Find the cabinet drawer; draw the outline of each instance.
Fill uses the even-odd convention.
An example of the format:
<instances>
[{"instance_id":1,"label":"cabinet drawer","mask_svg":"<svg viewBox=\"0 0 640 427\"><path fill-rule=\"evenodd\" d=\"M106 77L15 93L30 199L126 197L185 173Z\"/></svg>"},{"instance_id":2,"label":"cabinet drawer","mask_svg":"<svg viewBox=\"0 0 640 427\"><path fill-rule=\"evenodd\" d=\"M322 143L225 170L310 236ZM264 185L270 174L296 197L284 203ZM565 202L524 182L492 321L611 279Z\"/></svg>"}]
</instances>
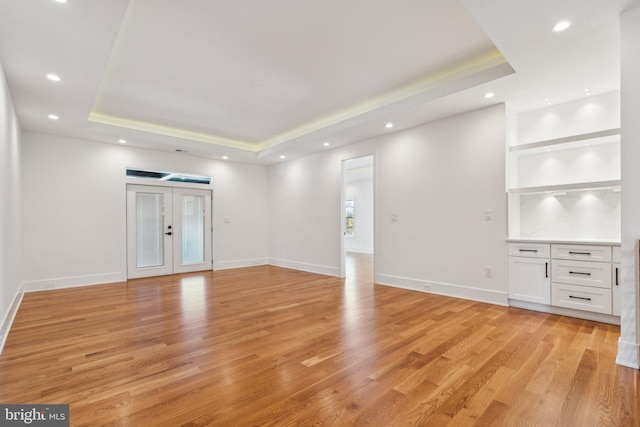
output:
<instances>
[{"instance_id":1,"label":"cabinet drawer","mask_svg":"<svg viewBox=\"0 0 640 427\"><path fill-rule=\"evenodd\" d=\"M611 314L611 289L606 289L564 284L552 283L552 305L569 308L589 311L606 314Z\"/></svg>"},{"instance_id":2,"label":"cabinet drawer","mask_svg":"<svg viewBox=\"0 0 640 427\"><path fill-rule=\"evenodd\" d=\"M619 246L613 246L612 249L612 262L616 263L620 263L621 261L621 247Z\"/></svg>"},{"instance_id":3,"label":"cabinet drawer","mask_svg":"<svg viewBox=\"0 0 640 427\"><path fill-rule=\"evenodd\" d=\"M583 261L611 262L611 246L570 245L568 244L552 244L551 251L552 258L578 260Z\"/></svg>"},{"instance_id":4,"label":"cabinet drawer","mask_svg":"<svg viewBox=\"0 0 640 427\"><path fill-rule=\"evenodd\" d=\"M550 258L550 244L538 243L509 243L508 247L510 256L520 256L540 258Z\"/></svg>"},{"instance_id":5,"label":"cabinet drawer","mask_svg":"<svg viewBox=\"0 0 640 427\"><path fill-rule=\"evenodd\" d=\"M552 282L564 283L578 285L583 285L610 289L612 274L611 264L607 263L566 260L561 260L553 259L551 271Z\"/></svg>"}]
</instances>

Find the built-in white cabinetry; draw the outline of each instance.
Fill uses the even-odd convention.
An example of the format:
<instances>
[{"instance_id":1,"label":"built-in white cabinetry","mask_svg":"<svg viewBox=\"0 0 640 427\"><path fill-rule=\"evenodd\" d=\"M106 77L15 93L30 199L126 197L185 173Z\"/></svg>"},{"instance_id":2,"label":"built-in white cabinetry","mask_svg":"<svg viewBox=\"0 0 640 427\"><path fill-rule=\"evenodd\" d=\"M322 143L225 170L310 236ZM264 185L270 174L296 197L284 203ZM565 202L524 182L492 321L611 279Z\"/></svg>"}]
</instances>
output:
<instances>
[{"instance_id":1,"label":"built-in white cabinetry","mask_svg":"<svg viewBox=\"0 0 640 427\"><path fill-rule=\"evenodd\" d=\"M553 244L552 249L552 305L556 306L607 314L612 314L612 300L611 277L612 271L610 246L598 246Z\"/></svg>"},{"instance_id":2,"label":"built-in white cabinetry","mask_svg":"<svg viewBox=\"0 0 640 427\"><path fill-rule=\"evenodd\" d=\"M620 304L618 275L620 261L619 246L621 231L621 207L620 96L619 92L609 92L512 115L514 127L507 135L507 171L509 266L509 305L619 324Z\"/></svg>"},{"instance_id":3,"label":"built-in white cabinetry","mask_svg":"<svg viewBox=\"0 0 640 427\"><path fill-rule=\"evenodd\" d=\"M620 235L620 129L610 129L601 131L518 145L509 147L509 236L513 238L586 240L618 240Z\"/></svg>"},{"instance_id":4,"label":"built-in white cabinetry","mask_svg":"<svg viewBox=\"0 0 640 427\"><path fill-rule=\"evenodd\" d=\"M619 246L614 246L612 252L612 314L616 316L621 316L621 305L620 282L621 252Z\"/></svg>"},{"instance_id":5,"label":"built-in white cabinetry","mask_svg":"<svg viewBox=\"0 0 640 427\"><path fill-rule=\"evenodd\" d=\"M541 304L550 304L551 294L550 290L549 259L549 244L509 243L509 298L513 299Z\"/></svg>"},{"instance_id":6,"label":"built-in white cabinetry","mask_svg":"<svg viewBox=\"0 0 640 427\"><path fill-rule=\"evenodd\" d=\"M620 305L617 276L619 265L619 246L611 244L593 244L513 241L509 243L509 300L511 305L585 318L616 323ZM607 316L594 319L592 312Z\"/></svg>"}]
</instances>

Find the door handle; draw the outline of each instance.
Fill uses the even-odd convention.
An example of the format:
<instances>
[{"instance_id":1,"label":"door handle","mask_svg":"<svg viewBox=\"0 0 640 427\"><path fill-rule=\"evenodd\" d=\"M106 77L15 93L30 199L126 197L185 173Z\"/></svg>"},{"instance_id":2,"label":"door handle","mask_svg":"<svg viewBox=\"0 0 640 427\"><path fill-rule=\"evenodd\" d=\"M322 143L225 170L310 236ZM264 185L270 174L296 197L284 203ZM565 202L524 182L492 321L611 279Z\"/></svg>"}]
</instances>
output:
<instances>
[{"instance_id":1,"label":"door handle","mask_svg":"<svg viewBox=\"0 0 640 427\"><path fill-rule=\"evenodd\" d=\"M172 232L170 231L163 234L170 236L172 235Z\"/></svg>"},{"instance_id":2,"label":"door handle","mask_svg":"<svg viewBox=\"0 0 640 427\"><path fill-rule=\"evenodd\" d=\"M549 264L547 261L545 264L545 278L548 278L549 276L549 270L548 268Z\"/></svg>"}]
</instances>

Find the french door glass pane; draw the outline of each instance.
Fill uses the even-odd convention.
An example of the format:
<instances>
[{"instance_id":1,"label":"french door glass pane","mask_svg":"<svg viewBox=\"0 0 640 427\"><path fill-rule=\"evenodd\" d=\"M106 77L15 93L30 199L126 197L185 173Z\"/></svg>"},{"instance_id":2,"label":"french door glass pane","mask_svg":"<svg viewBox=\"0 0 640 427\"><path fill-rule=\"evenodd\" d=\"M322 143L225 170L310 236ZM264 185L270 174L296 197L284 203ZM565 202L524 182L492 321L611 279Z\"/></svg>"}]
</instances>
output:
<instances>
[{"instance_id":1,"label":"french door glass pane","mask_svg":"<svg viewBox=\"0 0 640 427\"><path fill-rule=\"evenodd\" d=\"M205 197L193 195L182 195L182 264L189 264L204 263L204 246L205 242L204 235L204 209Z\"/></svg>"},{"instance_id":2,"label":"french door glass pane","mask_svg":"<svg viewBox=\"0 0 640 427\"><path fill-rule=\"evenodd\" d=\"M137 251L136 263L138 268L164 266L163 207L163 194L149 193L142 193L138 192L136 195L136 231Z\"/></svg>"}]
</instances>

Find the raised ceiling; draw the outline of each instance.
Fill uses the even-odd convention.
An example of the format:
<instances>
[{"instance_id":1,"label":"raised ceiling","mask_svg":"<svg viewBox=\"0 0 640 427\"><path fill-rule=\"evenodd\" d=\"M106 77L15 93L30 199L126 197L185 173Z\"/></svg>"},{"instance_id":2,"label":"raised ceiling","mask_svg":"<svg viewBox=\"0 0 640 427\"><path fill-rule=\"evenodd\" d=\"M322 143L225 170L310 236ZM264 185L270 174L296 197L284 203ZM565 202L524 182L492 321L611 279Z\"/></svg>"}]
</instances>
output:
<instances>
[{"instance_id":1,"label":"raised ceiling","mask_svg":"<svg viewBox=\"0 0 640 427\"><path fill-rule=\"evenodd\" d=\"M557 1L471 0L322 1L276 0L265 1L139 0L69 0L63 4L53 0L21 1L0 0L0 56L23 129L113 143L125 138L130 145L163 150L183 150L196 155L270 164L286 153L289 158L326 149L324 141L334 147L498 102L510 102L519 109L541 107L544 97L558 102L577 98L587 85L593 94L618 89L618 16L621 11L640 5L640 0L575 0ZM554 34L549 30L559 19L571 19L575 25L564 34ZM63 80L54 84L44 77L48 73L58 74ZM481 96L489 89L497 94L489 101ZM56 122L46 119L52 112L61 118ZM395 122L392 131L383 127L387 121Z\"/></svg>"}]
</instances>

